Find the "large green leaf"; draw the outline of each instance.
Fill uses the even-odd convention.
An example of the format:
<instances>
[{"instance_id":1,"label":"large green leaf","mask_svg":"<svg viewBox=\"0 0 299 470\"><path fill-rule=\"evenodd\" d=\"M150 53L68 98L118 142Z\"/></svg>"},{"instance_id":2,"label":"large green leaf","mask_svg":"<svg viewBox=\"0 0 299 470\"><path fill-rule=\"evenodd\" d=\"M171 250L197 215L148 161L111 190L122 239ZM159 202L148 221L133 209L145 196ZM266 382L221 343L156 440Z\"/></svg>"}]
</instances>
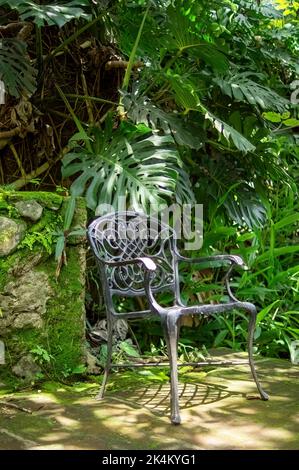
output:
<instances>
[{"instance_id":1,"label":"large green leaf","mask_svg":"<svg viewBox=\"0 0 299 470\"><path fill-rule=\"evenodd\" d=\"M91 19L90 15L85 12L82 7L91 5L89 0L74 0L66 2L61 1L47 4L38 4L40 3L29 0L0 0L0 6L8 6L13 9L17 9L20 15L20 18L24 21L31 19L39 26L48 25L55 25L61 27L68 22L74 19L82 18L87 19Z\"/></svg>"},{"instance_id":2,"label":"large green leaf","mask_svg":"<svg viewBox=\"0 0 299 470\"><path fill-rule=\"evenodd\" d=\"M174 97L177 103L184 108L185 115L191 111L195 111L204 115L205 119L211 122L213 127L229 142L231 142L241 151L247 153L255 150L255 146L243 135L234 128L213 114L204 106L200 100L199 95L192 82L185 80L177 74L170 74L169 72L168 77L174 92Z\"/></svg>"},{"instance_id":3,"label":"large green leaf","mask_svg":"<svg viewBox=\"0 0 299 470\"><path fill-rule=\"evenodd\" d=\"M221 88L222 92L234 100L247 102L253 105L259 106L263 109L275 110L282 112L289 107L290 103L288 100L279 95L274 91L267 87L258 83L249 77L255 76L257 78L262 78L261 74L249 72L243 72L241 73L237 73L222 78L220 77L215 77L214 82Z\"/></svg>"},{"instance_id":4,"label":"large green leaf","mask_svg":"<svg viewBox=\"0 0 299 470\"><path fill-rule=\"evenodd\" d=\"M203 130L196 123L185 120L181 117L173 113L167 113L158 107L147 98L143 96L139 96L133 93L130 94L126 93L123 98L123 104L127 112L128 117L135 123L138 124L142 123L156 131L162 130L165 135L171 134L179 146L180 145L184 145L197 150L202 147L205 138Z\"/></svg>"},{"instance_id":5,"label":"large green leaf","mask_svg":"<svg viewBox=\"0 0 299 470\"><path fill-rule=\"evenodd\" d=\"M174 94L174 98L176 102L179 106L183 107L186 115L190 111L202 111L203 107L200 100L198 92L194 83L184 77L168 72L167 77L172 87Z\"/></svg>"},{"instance_id":6,"label":"large green leaf","mask_svg":"<svg viewBox=\"0 0 299 470\"><path fill-rule=\"evenodd\" d=\"M0 78L4 83L7 90L10 95L18 98L25 92L30 95L36 90L36 70L31 65L29 59L26 54L26 49L27 47L25 43L15 38L0 39Z\"/></svg>"},{"instance_id":7,"label":"large green leaf","mask_svg":"<svg viewBox=\"0 0 299 470\"><path fill-rule=\"evenodd\" d=\"M249 152L253 152L255 150L255 146L246 138L235 129L225 122L211 113L208 110L205 114L205 118L211 122L213 127L229 142L233 142L236 147L241 151L245 153Z\"/></svg>"},{"instance_id":8,"label":"large green leaf","mask_svg":"<svg viewBox=\"0 0 299 470\"><path fill-rule=\"evenodd\" d=\"M185 52L202 60L210 65L219 72L225 72L229 66L229 62L226 56L220 51L216 45L205 40L204 36L199 35L197 31L194 30L194 23L189 20L188 16L184 15L181 9L176 7L170 7L168 10L168 17L170 33L169 35L168 42L170 48L177 49L180 53Z\"/></svg>"},{"instance_id":9,"label":"large green leaf","mask_svg":"<svg viewBox=\"0 0 299 470\"><path fill-rule=\"evenodd\" d=\"M266 221L267 212L264 199L260 196L256 185L254 179L249 183L249 176L240 166L238 161L229 157L220 164L209 156L201 159L204 170L200 186L195 191L198 200L202 201L207 212L206 216L216 224L217 228L221 227L228 214L230 220L234 221L238 226L242 226L246 225L251 228L260 228ZM217 238L211 241L210 245L217 244ZM203 242L209 244L209 239ZM213 225L213 233L216 229ZM223 220L224 213L226 215Z\"/></svg>"},{"instance_id":10,"label":"large green leaf","mask_svg":"<svg viewBox=\"0 0 299 470\"><path fill-rule=\"evenodd\" d=\"M80 147L76 147L73 151L66 155L63 160L63 177L79 174L71 186L71 195L76 196L86 195L87 206L94 210L100 204L108 204L116 208L120 197L130 206L136 209L140 208L145 209L151 204L156 205L164 204L168 200L175 200L182 202L193 200L193 195L187 175L183 170L181 160L175 148L173 139L170 135L166 136L151 135L128 138L120 131L115 131L111 139L105 132L97 129L94 132L93 152L91 153Z\"/></svg>"},{"instance_id":11,"label":"large green leaf","mask_svg":"<svg viewBox=\"0 0 299 470\"><path fill-rule=\"evenodd\" d=\"M266 218L266 209L261 200L254 189L245 184L236 188L225 201L224 204L231 218L240 225L244 225L244 223L251 228L261 228L265 224Z\"/></svg>"}]
</instances>

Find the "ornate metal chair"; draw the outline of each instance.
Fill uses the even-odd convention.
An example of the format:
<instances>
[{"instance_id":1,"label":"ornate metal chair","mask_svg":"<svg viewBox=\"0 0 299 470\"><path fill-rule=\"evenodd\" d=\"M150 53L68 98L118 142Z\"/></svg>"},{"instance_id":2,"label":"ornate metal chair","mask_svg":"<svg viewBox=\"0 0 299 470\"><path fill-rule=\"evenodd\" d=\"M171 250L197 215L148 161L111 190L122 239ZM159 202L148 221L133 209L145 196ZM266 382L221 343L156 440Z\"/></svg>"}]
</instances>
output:
<instances>
[{"instance_id":1,"label":"ornate metal chair","mask_svg":"<svg viewBox=\"0 0 299 470\"><path fill-rule=\"evenodd\" d=\"M107 358L102 385L98 397L103 398L110 368L122 366L111 363L113 323L119 318L129 319L142 317L151 314L158 316L162 323L168 350L171 379L171 420L175 425L181 422L179 408L177 346L181 316L187 315L211 315L235 309L245 310L249 314L248 347L249 363L252 375L262 400L268 400L268 396L263 390L259 382L256 372L253 359L253 338L257 311L252 303L238 301L232 293L229 283L231 272L235 266L245 267L242 257L230 255L221 255L196 259L183 257L177 249L175 233L170 227L154 219L135 212L117 212L94 219L88 226L88 239L99 266L100 277L106 306L108 339L107 348ZM229 302L214 305L208 304L193 306L185 306L181 299L180 291L178 265L182 261L186 262L219 267L225 265L229 266L225 279ZM147 296L149 310L131 312L119 314L115 310L113 300L114 296ZM155 294L164 290L171 290L174 295L174 306L166 308L159 304L155 298Z\"/></svg>"}]
</instances>

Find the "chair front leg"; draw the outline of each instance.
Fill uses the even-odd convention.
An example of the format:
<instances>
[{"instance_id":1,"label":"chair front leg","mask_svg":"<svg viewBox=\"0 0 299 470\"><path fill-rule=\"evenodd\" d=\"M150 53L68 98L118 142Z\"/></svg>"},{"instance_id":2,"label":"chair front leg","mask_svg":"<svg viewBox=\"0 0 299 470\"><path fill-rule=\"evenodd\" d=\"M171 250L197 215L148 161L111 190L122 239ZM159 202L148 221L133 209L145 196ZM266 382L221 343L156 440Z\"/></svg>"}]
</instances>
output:
<instances>
[{"instance_id":1,"label":"chair front leg","mask_svg":"<svg viewBox=\"0 0 299 470\"><path fill-rule=\"evenodd\" d=\"M107 355L105 367L104 372L103 382L102 383L99 392L96 397L97 401L103 399L110 371L111 365L112 354L113 342L113 320L108 314L107 317Z\"/></svg>"},{"instance_id":2,"label":"chair front leg","mask_svg":"<svg viewBox=\"0 0 299 470\"><path fill-rule=\"evenodd\" d=\"M181 423L179 407L178 380L177 353L178 336L179 332L178 321L177 317L174 315L166 315L160 318L163 326L164 332L168 350L169 361L170 365L171 383L171 422L176 425Z\"/></svg>"},{"instance_id":3,"label":"chair front leg","mask_svg":"<svg viewBox=\"0 0 299 470\"><path fill-rule=\"evenodd\" d=\"M252 308L248 309L248 311L250 314L248 333L248 349L249 363L252 375L262 400L268 401L269 397L262 387L257 376L253 356L253 343L254 335L256 320L257 313L256 309L252 304Z\"/></svg>"}]
</instances>

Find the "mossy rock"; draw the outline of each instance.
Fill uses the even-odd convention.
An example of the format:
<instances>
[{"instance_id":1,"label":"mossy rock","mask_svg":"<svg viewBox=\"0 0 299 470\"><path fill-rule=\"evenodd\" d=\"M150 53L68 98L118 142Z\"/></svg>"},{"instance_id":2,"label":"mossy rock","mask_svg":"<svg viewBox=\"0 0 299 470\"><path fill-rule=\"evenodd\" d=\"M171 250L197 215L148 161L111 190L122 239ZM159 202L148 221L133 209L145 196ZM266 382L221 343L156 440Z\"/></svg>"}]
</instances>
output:
<instances>
[{"instance_id":1,"label":"mossy rock","mask_svg":"<svg viewBox=\"0 0 299 470\"><path fill-rule=\"evenodd\" d=\"M15 191L10 192L8 191L3 194L3 199L5 199L8 203L13 204L22 201L28 201L35 200L44 207L56 211L60 209L63 203L64 199L63 197L55 193L45 192L13 192Z\"/></svg>"},{"instance_id":2,"label":"mossy rock","mask_svg":"<svg viewBox=\"0 0 299 470\"><path fill-rule=\"evenodd\" d=\"M19 201L15 203L15 207L21 216L34 222L36 222L41 218L43 210L43 207L35 200L30 199L32 200L24 201Z\"/></svg>"},{"instance_id":3,"label":"mossy rock","mask_svg":"<svg viewBox=\"0 0 299 470\"><path fill-rule=\"evenodd\" d=\"M15 250L25 234L26 228L26 224L22 222L15 221L8 217L0 216L0 257L7 256Z\"/></svg>"},{"instance_id":4,"label":"mossy rock","mask_svg":"<svg viewBox=\"0 0 299 470\"><path fill-rule=\"evenodd\" d=\"M59 378L69 376L76 367L84 362L85 352L85 237L73 237L66 249L68 264L62 268L59 278L56 278L55 244L57 239L56 232L63 229L63 220L67 199L56 194L41 192L12 192L0 190L0 216L9 217L18 201L35 201L43 207L42 218L36 222L29 220L22 240L11 255L0 258L0 341L4 341L6 353L6 366L0 365L0 375L13 376L13 371L22 371L22 364L27 364L26 357L33 358L39 368L31 367L32 371L40 369L45 376ZM84 202L79 197L72 227L86 227L86 212ZM30 380L30 374L23 374L27 381ZM15 221L22 224L24 219L21 218Z\"/></svg>"}]
</instances>

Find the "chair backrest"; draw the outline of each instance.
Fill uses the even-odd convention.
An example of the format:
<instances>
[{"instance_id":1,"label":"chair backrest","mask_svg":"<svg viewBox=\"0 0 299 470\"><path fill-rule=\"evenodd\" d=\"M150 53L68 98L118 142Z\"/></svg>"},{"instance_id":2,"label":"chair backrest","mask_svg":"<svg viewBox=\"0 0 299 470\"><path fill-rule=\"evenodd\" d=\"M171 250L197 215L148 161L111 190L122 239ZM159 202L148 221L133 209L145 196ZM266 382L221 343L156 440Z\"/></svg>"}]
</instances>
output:
<instances>
[{"instance_id":1,"label":"chair backrest","mask_svg":"<svg viewBox=\"0 0 299 470\"><path fill-rule=\"evenodd\" d=\"M173 229L155 218L151 218L141 213L129 212L117 212L96 218L88 225L88 237L90 245L99 265L103 290L108 304L112 306L111 300L113 295L128 296L145 296L144 285L144 269L141 263L115 267L108 266L105 262L114 262L134 259L140 257L156 257L161 261L152 281L152 288L154 292L169 290L176 292L177 277L176 273L175 238Z\"/></svg>"}]
</instances>

